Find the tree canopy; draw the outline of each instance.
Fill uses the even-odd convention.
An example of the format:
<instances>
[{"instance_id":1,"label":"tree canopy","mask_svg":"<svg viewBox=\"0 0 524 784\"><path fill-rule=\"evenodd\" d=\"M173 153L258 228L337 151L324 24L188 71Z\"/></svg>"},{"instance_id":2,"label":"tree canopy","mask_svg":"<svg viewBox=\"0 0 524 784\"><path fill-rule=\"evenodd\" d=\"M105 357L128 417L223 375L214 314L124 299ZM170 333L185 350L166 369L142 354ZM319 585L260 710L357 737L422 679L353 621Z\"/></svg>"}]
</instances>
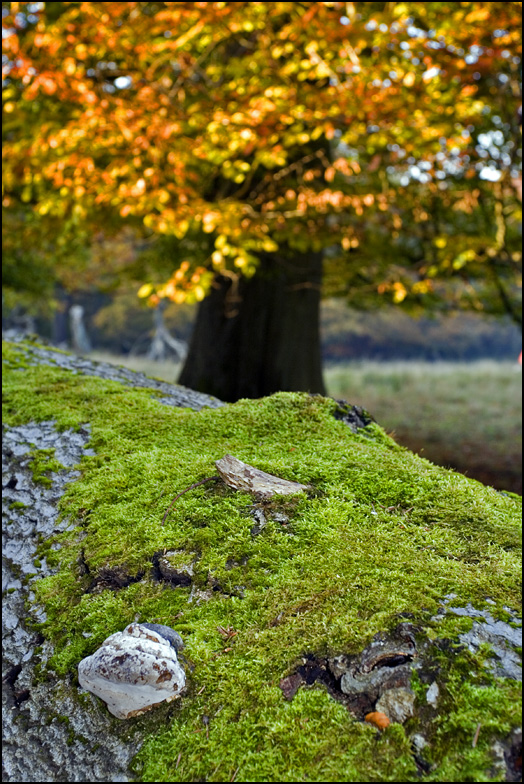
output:
<instances>
[{"instance_id":1,"label":"tree canopy","mask_svg":"<svg viewBox=\"0 0 524 784\"><path fill-rule=\"evenodd\" d=\"M164 256L157 279L144 279L140 295L154 303L164 296L177 302L203 300L216 273L233 278L254 275L264 256L284 246L305 254L327 250L325 290L361 301L428 302L437 297L441 280L458 279L464 284L454 291L463 303L518 313L515 291L520 277L519 204L513 188L520 171L518 116L520 93L522 3L518 2L69 2L59 3L3 2L4 208L6 212L6 244L15 259L21 243L36 237L35 259L67 258L73 247L80 257L94 237L111 236L130 226L139 237L164 238L158 247ZM497 294L484 296L480 281Z\"/></svg>"}]
</instances>

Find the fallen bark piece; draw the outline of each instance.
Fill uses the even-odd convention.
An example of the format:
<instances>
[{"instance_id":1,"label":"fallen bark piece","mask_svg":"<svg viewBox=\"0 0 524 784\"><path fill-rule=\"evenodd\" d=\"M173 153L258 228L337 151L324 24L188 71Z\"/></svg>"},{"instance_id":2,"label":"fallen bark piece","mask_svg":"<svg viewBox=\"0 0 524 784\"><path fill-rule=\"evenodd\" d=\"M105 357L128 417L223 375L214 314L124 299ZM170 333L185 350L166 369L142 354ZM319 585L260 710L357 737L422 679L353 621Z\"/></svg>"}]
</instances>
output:
<instances>
[{"instance_id":1,"label":"fallen bark piece","mask_svg":"<svg viewBox=\"0 0 524 784\"><path fill-rule=\"evenodd\" d=\"M309 489L306 485L282 479L273 475L266 473L247 464L230 455L227 455L214 463L223 481L233 489L251 493L260 499L268 499L276 495L289 495L304 492Z\"/></svg>"}]
</instances>

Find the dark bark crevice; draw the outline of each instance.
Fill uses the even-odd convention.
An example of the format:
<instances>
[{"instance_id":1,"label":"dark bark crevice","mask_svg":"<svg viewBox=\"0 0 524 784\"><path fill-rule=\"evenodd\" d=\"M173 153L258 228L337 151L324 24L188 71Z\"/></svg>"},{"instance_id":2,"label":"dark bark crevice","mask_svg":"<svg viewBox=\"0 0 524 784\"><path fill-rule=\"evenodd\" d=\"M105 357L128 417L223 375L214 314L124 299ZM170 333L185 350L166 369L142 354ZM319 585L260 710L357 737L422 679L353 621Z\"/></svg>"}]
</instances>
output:
<instances>
[{"instance_id":1,"label":"dark bark crevice","mask_svg":"<svg viewBox=\"0 0 524 784\"><path fill-rule=\"evenodd\" d=\"M210 293L200 305L188 356L179 380L185 386L214 395L228 403L243 398L258 398L279 391L303 391L325 394L321 368L319 325L320 292L322 276L322 253L311 253L307 257L290 255L268 255L261 258L260 268L254 278L233 280L224 276L217 276Z\"/></svg>"}]
</instances>

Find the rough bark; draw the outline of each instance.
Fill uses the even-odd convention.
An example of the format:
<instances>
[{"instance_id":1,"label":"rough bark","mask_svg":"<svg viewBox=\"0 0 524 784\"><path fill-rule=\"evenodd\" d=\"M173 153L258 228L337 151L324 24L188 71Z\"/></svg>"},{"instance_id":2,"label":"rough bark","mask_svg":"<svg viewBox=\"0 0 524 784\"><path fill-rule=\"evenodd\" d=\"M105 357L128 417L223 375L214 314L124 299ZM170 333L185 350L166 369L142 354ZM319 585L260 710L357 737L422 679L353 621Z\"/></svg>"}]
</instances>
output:
<instances>
[{"instance_id":1,"label":"rough bark","mask_svg":"<svg viewBox=\"0 0 524 784\"><path fill-rule=\"evenodd\" d=\"M321 368L319 328L319 311L322 268L322 254L316 253L307 257L271 256L262 259L261 268L253 278L234 281L223 276L217 276L209 296L201 303L187 359L179 379L180 383L230 402L243 398L258 398L279 391L304 391L325 394Z\"/></svg>"}]
</instances>

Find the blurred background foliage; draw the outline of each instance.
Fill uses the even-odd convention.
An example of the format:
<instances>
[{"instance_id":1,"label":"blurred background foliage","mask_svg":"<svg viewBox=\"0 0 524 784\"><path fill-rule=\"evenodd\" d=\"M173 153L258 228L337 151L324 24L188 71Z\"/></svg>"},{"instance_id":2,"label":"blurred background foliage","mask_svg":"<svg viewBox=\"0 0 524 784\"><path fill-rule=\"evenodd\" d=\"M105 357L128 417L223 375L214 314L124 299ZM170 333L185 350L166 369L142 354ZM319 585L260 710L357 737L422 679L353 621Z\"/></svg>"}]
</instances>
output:
<instances>
[{"instance_id":1,"label":"blurred background foliage","mask_svg":"<svg viewBox=\"0 0 524 784\"><path fill-rule=\"evenodd\" d=\"M519 119L521 96L521 2L385 3L321 2L289 3L69 3L3 2L3 123L4 291L9 305L18 294L40 306L54 297L54 283L77 292L126 277L141 284L140 293L154 305L160 300L201 302L219 274L235 281L262 271L264 254L307 255L324 249L324 294L341 296L358 308L394 303L417 312L430 308L468 308L520 318L521 246L521 161ZM17 274L30 247L34 255L34 276ZM34 297L34 277L40 278L40 297Z\"/></svg>"}]
</instances>

